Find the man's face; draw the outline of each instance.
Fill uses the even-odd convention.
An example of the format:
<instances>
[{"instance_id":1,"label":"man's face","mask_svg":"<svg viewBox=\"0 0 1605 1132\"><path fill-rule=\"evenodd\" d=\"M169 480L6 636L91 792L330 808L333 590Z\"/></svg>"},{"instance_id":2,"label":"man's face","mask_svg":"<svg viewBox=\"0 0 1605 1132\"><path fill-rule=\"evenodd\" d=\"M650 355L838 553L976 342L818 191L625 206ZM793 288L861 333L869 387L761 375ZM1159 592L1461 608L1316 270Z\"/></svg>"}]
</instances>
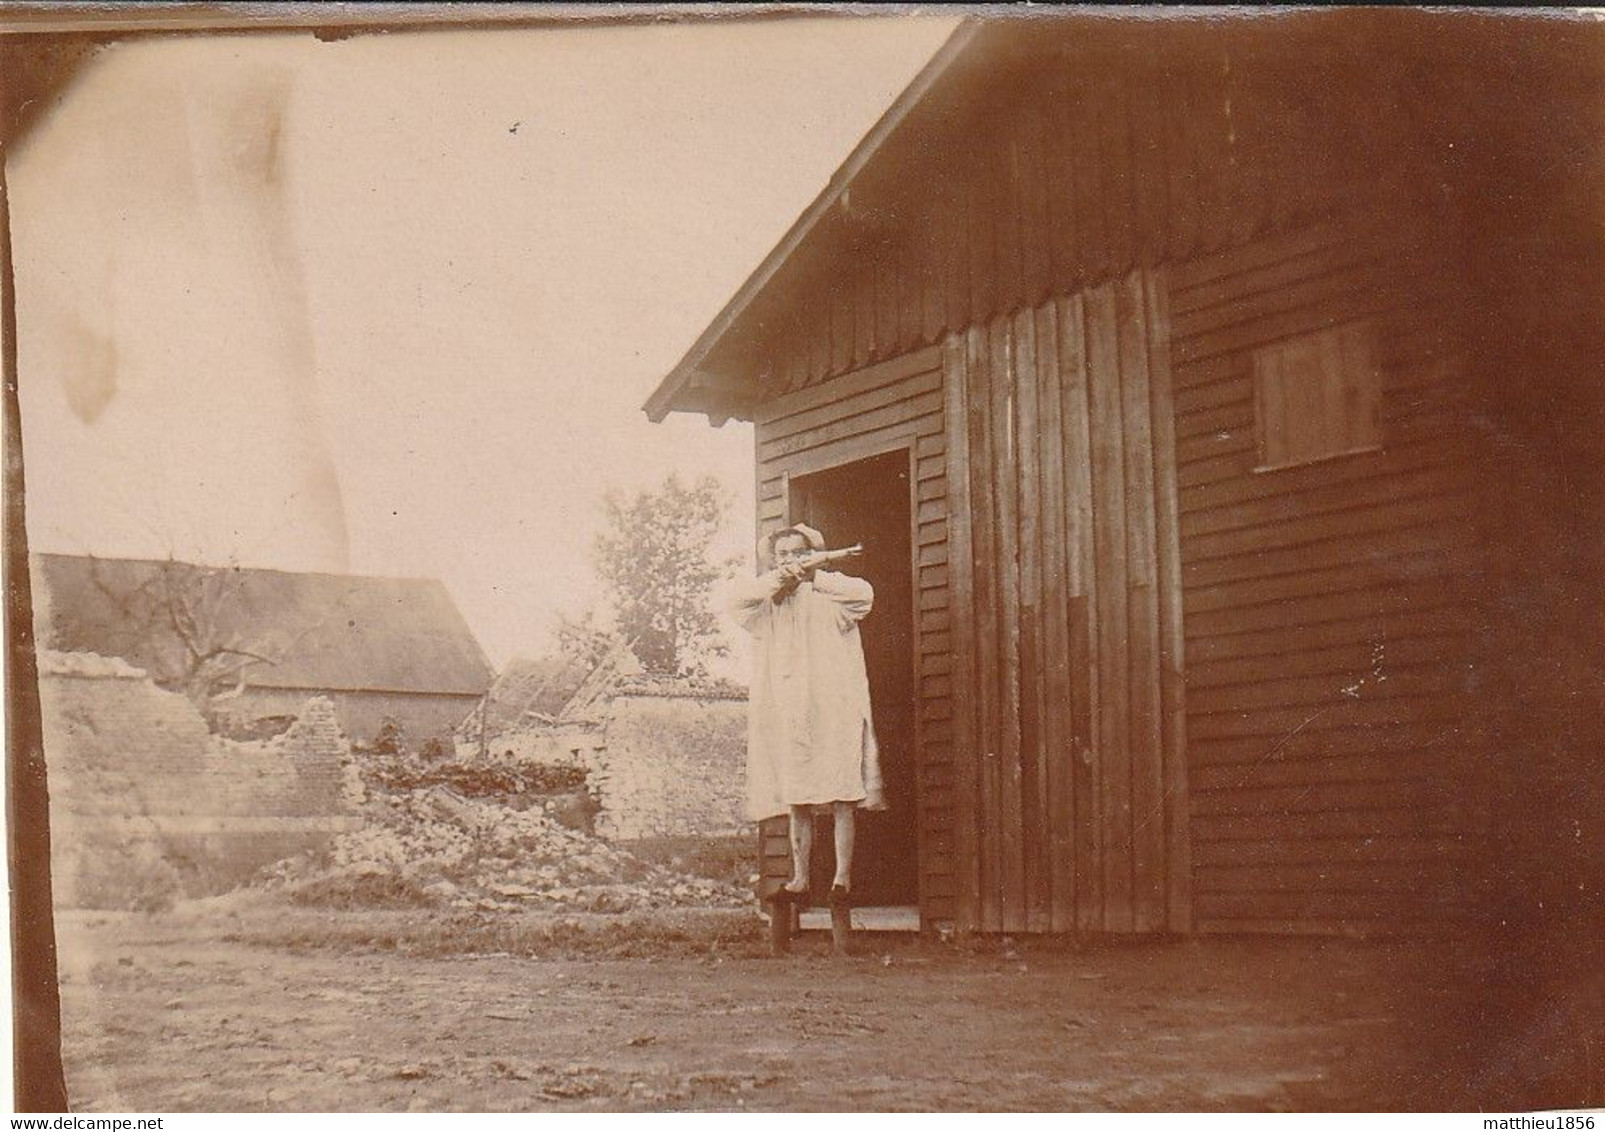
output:
<instances>
[{"instance_id":1,"label":"man's face","mask_svg":"<svg viewBox=\"0 0 1605 1132\"><path fill-rule=\"evenodd\" d=\"M807 540L800 535L786 535L776 540L773 550L774 564L777 568L801 561L809 556L811 552Z\"/></svg>"}]
</instances>

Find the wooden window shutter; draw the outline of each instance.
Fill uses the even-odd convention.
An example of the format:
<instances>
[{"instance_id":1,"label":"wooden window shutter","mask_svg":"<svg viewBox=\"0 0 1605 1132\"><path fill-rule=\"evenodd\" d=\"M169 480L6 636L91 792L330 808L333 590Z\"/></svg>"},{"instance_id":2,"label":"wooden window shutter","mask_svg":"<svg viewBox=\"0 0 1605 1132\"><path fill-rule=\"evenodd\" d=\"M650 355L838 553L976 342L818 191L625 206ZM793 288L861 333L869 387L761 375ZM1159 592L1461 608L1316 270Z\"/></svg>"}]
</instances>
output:
<instances>
[{"instance_id":1,"label":"wooden window shutter","mask_svg":"<svg viewBox=\"0 0 1605 1132\"><path fill-rule=\"evenodd\" d=\"M1376 358L1374 329L1368 324L1353 324L1309 334L1254 351L1253 360L1259 462L1255 471L1270 471L1381 448L1380 412L1381 380Z\"/></svg>"}]
</instances>

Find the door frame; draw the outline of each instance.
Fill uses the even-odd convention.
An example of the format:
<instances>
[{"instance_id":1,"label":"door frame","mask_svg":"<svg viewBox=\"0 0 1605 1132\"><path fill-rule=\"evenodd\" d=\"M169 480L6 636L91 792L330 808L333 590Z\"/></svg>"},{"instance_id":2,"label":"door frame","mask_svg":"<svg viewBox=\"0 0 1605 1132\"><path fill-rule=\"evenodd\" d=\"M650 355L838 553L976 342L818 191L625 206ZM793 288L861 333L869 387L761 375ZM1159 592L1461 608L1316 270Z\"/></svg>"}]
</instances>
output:
<instances>
[{"instance_id":1,"label":"door frame","mask_svg":"<svg viewBox=\"0 0 1605 1132\"><path fill-rule=\"evenodd\" d=\"M904 451L907 476L909 557L906 563L911 593L909 635L913 650L910 659L913 693L911 751L913 758L913 812L908 816L914 826L916 897L922 931L928 926L926 919L927 900L926 851L923 824L923 771L924 739L919 696L920 627L918 561L919 551L918 535L917 426L913 425L877 434L871 439L848 437L772 461L780 472L783 528L798 521L794 513L793 480L833 470L900 450Z\"/></svg>"}]
</instances>

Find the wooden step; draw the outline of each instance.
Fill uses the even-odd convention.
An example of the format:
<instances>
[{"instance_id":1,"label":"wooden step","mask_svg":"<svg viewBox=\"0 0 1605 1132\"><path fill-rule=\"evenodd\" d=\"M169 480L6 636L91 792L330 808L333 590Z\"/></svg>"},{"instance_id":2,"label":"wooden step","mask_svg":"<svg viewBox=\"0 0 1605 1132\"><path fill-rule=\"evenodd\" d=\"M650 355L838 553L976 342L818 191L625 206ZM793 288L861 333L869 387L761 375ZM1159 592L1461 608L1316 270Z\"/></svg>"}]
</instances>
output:
<instances>
[{"instance_id":1,"label":"wooden step","mask_svg":"<svg viewBox=\"0 0 1605 1132\"><path fill-rule=\"evenodd\" d=\"M872 906L851 908L852 929L856 931L877 931L918 932L920 928L919 908L914 905L899 906ZM828 907L819 906L801 909L799 917L800 930L830 930L830 913ZM767 923L770 917L766 907L760 911L760 917Z\"/></svg>"}]
</instances>

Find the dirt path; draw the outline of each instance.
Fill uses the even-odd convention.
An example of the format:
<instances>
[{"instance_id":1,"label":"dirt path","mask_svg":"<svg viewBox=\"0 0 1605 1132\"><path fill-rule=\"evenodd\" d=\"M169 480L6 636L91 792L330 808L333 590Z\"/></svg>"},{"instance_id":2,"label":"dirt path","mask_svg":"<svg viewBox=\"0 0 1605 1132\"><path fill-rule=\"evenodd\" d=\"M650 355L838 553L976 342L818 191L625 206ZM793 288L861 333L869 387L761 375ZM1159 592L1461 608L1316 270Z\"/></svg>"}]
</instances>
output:
<instances>
[{"instance_id":1,"label":"dirt path","mask_svg":"<svg viewBox=\"0 0 1605 1132\"><path fill-rule=\"evenodd\" d=\"M980 952L877 936L864 956L834 961L814 939L786 960L762 958L756 924L724 952L698 955L694 943L638 958L427 955L298 944L317 935L168 918L98 916L62 922L65 1049L71 1102L78 1111L294 1110L813 1109L919 1110L1300 1109L1421 1107L1420 1073L1396 1053L1412 1044L1392 986L1398 956L1374 945L1300 940L1199 940L1079 950L990 946ZM249 943L254 929L280 944Z\"/></svg>"}]
</instances>

